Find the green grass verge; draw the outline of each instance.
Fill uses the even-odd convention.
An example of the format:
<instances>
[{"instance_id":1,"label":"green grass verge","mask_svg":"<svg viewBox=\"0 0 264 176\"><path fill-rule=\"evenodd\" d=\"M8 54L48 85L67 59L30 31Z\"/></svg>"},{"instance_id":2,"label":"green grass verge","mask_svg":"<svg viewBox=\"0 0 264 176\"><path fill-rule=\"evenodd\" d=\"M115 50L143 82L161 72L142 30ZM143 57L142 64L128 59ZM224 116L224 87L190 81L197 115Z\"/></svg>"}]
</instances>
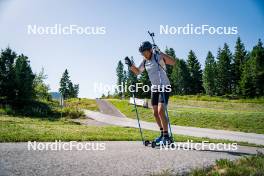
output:
<instances>
[{"instance_id":1,"label":"green grass verge","mask_svg":"<svg viewBox=\"0 0 264 176\"><path fill-rule=\"evenodd\" d=\"M199 95L176 95L169 97L172 98L180 100L189 100L204 101L208 101L225 102L242 103L253 103L264 104L264 97L255 98L251 99L232 99L225 97L215 96Z\"/></svg>"},{"instance_id":2,"label":"green grass verge","mask_svg":"<svg viewBox=\"0 0 264 176\"><path fill-rule=\"evenodd\" d=\"M217 160L216 161L215 165L207 167L201 168L192 169L190 172L182 173L178 173L174 174L172 170L162 170L161 172L157 173L151 174L151 176L175 176L179 175L192 176L250 176L248 175L255 176L263 176L264 170L264 155L263 153L259 153L254 155L248 156L244 156L241 158L237 160L233 161L227 159L223 159Z\"/></svg>"},{"instance_id":3,"label":"green grass verge","mask_svg":"<svg viewBox=\"0 0 264 176\"><path fill-rule=\"evenodd\" d=\"M254 103L244 103L238 102L234 103L232 100L219 102L215 101L195 100L182 98L178 99L175 95L174 97L170 99L169 105L168 107L170 119L172 124L184 126L189 126L205 128L220 129L237 131L257 133L264 134L264 104ZM109 101L128 117L132 118L136 118L133 105L130 105L127 100L109 99ZM152 114L152 110L140 107L138 107L138 111L141 119L145 121L154 122L155 120Z\"/></svg>"},{"instance_id":4,"label":"green grass verge","mask_svg":"<svg viewBox=\"0 0 264 176\"><path fill-rule=\"evenodd\" d=\"M189 173L189 175L198 176L204 176L208 175L217 176L245 176L253 175L255 176L259 176L264 174L264 154L260 153L257 154L252 156L245 156L240 159L233 161L227 160L229 159L224 159L216 160L216 165L207 168L199 169L195 169Z\"/></svg>"},{"instance_id":5,"label":"green grass verge","mask_svg":"<svg viewBox=\"0 0 264 176\"><path fill-rule=\"evenodd\" d=\"M70 120L65 118L61 119L35 118L21 117L17 117L5 115L1 115L0 118L0 142L15 142L38 141L53 141L57 140L66 141L140 141L141 139L138 129L134 128L129 128L114 126L87 126L81 125ZM222 140L211 139L205 138L193 137L181 135L173 135L177 142L183 142L190 141L197 142L208 141L214 143L234 143L234 141ZM148 130L144 130L144 135L146 139L151 140L158 136L160 133ZM254 146L259 146L242 142L238 142L239 145Z\"/></svg>"}]
</instances>

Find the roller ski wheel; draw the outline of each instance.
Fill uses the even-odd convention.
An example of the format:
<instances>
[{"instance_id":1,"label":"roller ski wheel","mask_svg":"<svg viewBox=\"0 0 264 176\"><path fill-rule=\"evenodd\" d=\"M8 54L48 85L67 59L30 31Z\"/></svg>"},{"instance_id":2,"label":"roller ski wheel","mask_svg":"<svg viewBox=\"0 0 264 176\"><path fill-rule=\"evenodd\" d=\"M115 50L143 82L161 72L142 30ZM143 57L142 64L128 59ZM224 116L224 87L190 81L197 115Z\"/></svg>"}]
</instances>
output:
<instances>
[{"instance_id":1,"label":"roller ski wheel","mask_svg":"<svg viewBox=\"0 0 264 176\"><path fill-rule=\"evenodd\" d=\"M173 141L170 146L170 147L174 149L175 147L176 149L176 145Z\"/></svg>"},{"instance_id":2,"label":"roller ski wheel","mask_svg":"<svg viewBox=\"0 0 264 176\"><path fill-rule=\"evenodd\" d=\"M161 142L162 142L163 145L170 146L173 142L173 141L171 137L164 137Z\"/></svg>"},{"instance_id":3,"label":"roller ski wheel","mask_svg":"<svg viewBox=\"0 0 264 176\"><path fill-rule=\"evenodd\" d=\"M156 146L156 142L154 141L152 141L151 146L153 148L157 147Z\"/></svg>"},{"instance_id":4,"label":"roller ski wheel","mask_svg":"<svg viewBox=\"0 0 264 176\"><path fill-rule=\"evenodd\" d=\"M144 145L147 146L151 143L149 142L151 141L147 140L145 142L144 140Z\"/></svg>"}]
</instances>

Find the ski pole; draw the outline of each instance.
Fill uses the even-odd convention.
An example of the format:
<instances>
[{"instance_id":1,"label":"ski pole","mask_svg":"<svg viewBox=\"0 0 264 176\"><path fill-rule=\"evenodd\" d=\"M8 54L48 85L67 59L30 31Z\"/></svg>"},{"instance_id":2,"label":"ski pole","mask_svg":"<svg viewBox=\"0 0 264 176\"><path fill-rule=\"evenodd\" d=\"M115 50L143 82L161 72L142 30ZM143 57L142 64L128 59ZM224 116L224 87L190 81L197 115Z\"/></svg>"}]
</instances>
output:
<instances>
[{"instance_id":1,"label":"ski pole","mask_svg":"<svg viewBox=\"0 0 264 176\"><path fill-rule=\"evenodd\" d=\"M136 105L134 93L132 93L134 101L134 106L136 113L138 124L140 132L143 145L145 145L143 136L141 127L138 115L137 106Z\"/></svg>"},{"instance_id":2,"label":"ski pole","mask_svg":"<svg viewBox=\"0 0 264 176\"><path fill-rule=\"evenodd\" d=\"M136 104L135 97L134 89L133 88L132 95L134 104L134 108L136 112L136 115L138 124L141 137L141 139L144 146L145 144L144 139L141 127L139 118ZM129 67L128 65L128 69L129 71Z\"/></svg>"}]
</instances>

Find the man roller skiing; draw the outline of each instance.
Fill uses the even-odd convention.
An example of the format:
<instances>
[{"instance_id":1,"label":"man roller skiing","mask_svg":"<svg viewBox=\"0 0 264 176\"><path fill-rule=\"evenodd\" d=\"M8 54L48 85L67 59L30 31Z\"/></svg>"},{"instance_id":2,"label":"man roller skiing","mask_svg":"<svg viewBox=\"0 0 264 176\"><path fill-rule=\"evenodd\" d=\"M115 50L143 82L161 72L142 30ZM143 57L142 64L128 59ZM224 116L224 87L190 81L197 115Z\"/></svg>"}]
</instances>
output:
<instances>
[{"instance_id":1,"label":"man roller skiing","mask_svg":"<svg viewBox=\"0 0 264 176\"><path fill-rule=\"evenodd\" d=\"M168 133L168 122L164 112L165 108L164 103L168 104L169 94L171 87L170 82L166 73L166 65L175 65L175 60L169 56L161 52L153 52L152 45L150 42L146 41L141 44L139 48L139 52L144 56L143 60L139 66L140 67L136 67L128 57L126 57L125 62L130 68L133 73L137 75L142 73L146 69L148 75L151 82L151 102L153 109L153 113L157 123L160 129L161 135L154 140L158 145L162 140L163 144L170 143L170 137ZM160 76L158 72L160 66Z\"/></svg>"}]
</instances>

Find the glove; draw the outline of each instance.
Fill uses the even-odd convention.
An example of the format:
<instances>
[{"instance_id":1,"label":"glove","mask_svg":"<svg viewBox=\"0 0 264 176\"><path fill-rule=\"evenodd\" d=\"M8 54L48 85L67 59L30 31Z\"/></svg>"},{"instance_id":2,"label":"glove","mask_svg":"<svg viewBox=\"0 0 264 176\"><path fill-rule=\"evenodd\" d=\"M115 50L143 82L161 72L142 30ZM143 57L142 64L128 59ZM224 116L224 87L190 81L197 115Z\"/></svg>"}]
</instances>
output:
<instances>
[{"instance_id":1,"label":"glove","mask_svg":"<svg viewBox=\"0 0 264 176\"><path fill-rule=\"evenodd\" d=\"M157 45L154 44L153 46L153 50L157 53L160 53L160 50Z\"/></svg>"},{"instance_id":2,"label":"glove","mask_svg":"<svg viewBox=\"0 0 264 176\"><path fill-rule=\"evenodd\" d=\"M132 65L132 61L128 58L130 57L125 57L125 64L127 64L130 68Z\"/></svg>"}]
</instances>

